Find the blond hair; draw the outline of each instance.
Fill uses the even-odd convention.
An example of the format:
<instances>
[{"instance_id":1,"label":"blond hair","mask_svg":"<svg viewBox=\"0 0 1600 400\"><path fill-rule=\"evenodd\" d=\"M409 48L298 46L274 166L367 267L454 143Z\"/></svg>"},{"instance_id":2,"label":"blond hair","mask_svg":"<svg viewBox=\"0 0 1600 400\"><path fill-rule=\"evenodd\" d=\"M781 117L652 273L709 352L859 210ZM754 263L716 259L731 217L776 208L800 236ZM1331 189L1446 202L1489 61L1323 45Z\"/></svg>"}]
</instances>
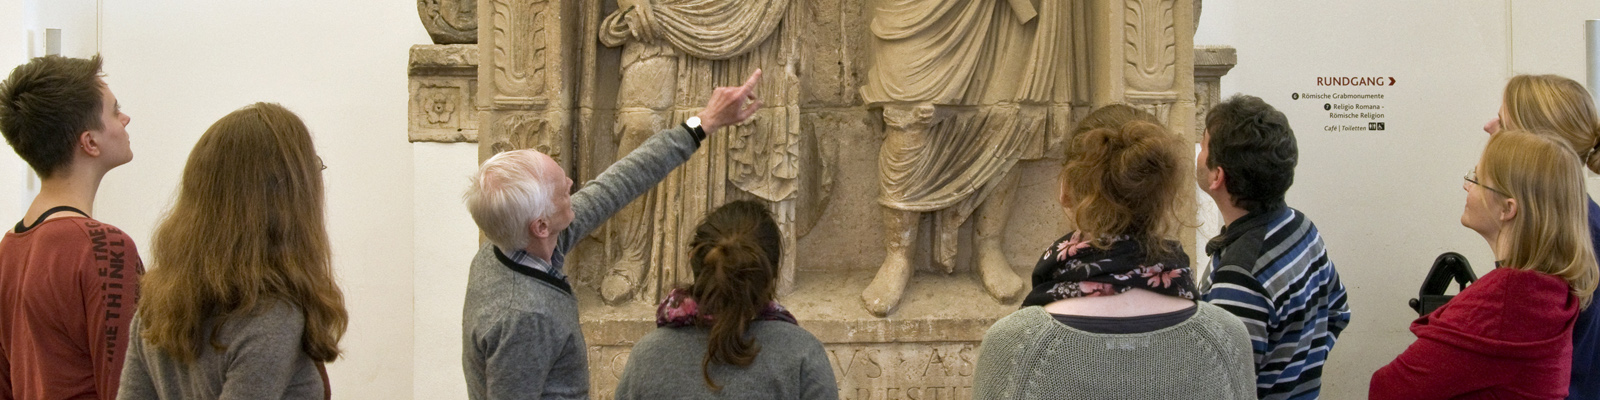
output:
<instances>
[{"instance_id":1,"label":"blond hair","mask_svg":"<svg viewBox=\"0 0 1600 400\"><path fill-rule=\"evenodd\" d=\"M1600 152L1595 151L1600 144L1600 118L1589 92L1578 82L1556 75L1519 75L1512 78L1505 87L1503 102L1507 115L1500 121L1503 128L1553 134L1565 141L1589 170L1600 173Z\"/></svg>"},{"instance_id":2,"label":"blond hair","mask_svg":"<svg viewBox=\"0 0 1600 400\"><path fill-rule=\"evenodd\" d=\"M1092 244L1099 248L1107 248L1111 243L1099 239L1111 236L1126 235L1138 240L1147 256L1158 257L1180 250L1164 244L1166 240L1175 237L1182 222L1182 192L1189 182L1184 177L1185 164L1182 151L1185 142L1161 126L1141 120L1090 130L1074 136L1059 177L1069 216L1078 231L1088 238L1097 238Z\"/></svg>"},{"instance_id":3,"label":"blond hair","mask_svg":"<svg viewBox=\"0 0 1600 400\"><path fill-rule=\"evenodd\" d=\"M314 360L328 362L340 356L338 344L347 327L348 317L341 290L334 281L328 236L325 229L322 169L306 127L296 115L277 104L257 103L232 112L215 123L199 138L184 169L176 202L153 234L153 266L142 282L144 292L138 306L144 340L182 363L194 361L207 319L217 318L211 329L211 347L223 350L215 335L227 319L252 315L277 300L298 307L305 317L301 349Z\"/></svg>"},{"instance_id":4,"label":"blond hair","mask_svg":"<svg viewBox=\"0 0 1600 400\"><path fill-rule=\"evenodd\" d=\"M1506 191L1517 203L1517 214L1500 233L1500 237L1509 239L1507 250L1501 261L1503 267L1540 272L1562 278L1569 284L1570 291L1587 307L1600 277L1587 223L1588 210L1583 175L1577 167L1579 159L1553 133L1533 133L1522 130L1506 130L1492 136L1480 161L1479 177L1484 185Z\"/></svg>"}]
</instances>

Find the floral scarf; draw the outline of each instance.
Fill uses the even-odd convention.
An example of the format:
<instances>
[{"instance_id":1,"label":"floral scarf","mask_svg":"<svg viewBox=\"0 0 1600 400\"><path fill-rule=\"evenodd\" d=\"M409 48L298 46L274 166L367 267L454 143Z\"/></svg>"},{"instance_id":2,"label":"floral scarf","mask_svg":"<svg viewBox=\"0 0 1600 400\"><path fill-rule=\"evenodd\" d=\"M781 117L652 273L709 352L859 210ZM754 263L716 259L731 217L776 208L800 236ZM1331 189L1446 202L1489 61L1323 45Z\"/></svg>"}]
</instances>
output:
<instances>
[{"instance_id":1,"label":"floral scarf","mask_svg":"<svg viewBox=\"0 0 1600 400\"><path fill-rule=\"evenodd\" d=\"M699 320L709 324L713 319L713 315L700 313L696 302L686 289L673 289L658 307L656 323L658 327L677 327L694 326ZM754 319L760 321L780 321L797 324L796 318L789 312L775 301L773 301L760 311Z\"/></svg>"},{"instance_id":2,"label":"floral scarf","mask_svg":"<svg viewBox=\"0 0 1600 400\"><path fill-rule=\"evenodd\" d=\"M1116 295L1137 288L1190 300L1197 298L1187 255L1176 241L1165 241L1164 245L1173 249L1163 259L1146 260L1145 252L1139 242L1127 236L1110 237L1111 245L1105 249L1097 248L1075 231L1060 239L1046 251L1032 273L1033 288L1023 302L1023 307L1048 304L1055 301L1069 298Z\"/></svg>"}]
</instances>

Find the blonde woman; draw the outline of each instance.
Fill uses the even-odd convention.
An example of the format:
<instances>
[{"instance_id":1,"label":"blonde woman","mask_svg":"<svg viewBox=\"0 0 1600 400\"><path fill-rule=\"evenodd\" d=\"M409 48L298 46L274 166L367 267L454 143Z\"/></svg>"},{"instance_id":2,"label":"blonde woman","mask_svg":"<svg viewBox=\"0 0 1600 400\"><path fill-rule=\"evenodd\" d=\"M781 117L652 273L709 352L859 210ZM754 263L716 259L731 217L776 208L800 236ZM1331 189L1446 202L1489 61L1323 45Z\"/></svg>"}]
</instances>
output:
<instances>
[{"instance_id":1,"label":"blonde woman","mask_svg":"<svg viewBox=\"0 0 1600 400\"><path fill-rule=\"evenodd\" d=\"M1154 122L1147 114L1123 105L1112 105L1086 115L1070 145L1060 179L1060 202L1077 228L1047 248L1032 274L1033 288L1023 302L1023 308L998 321L985 335L974 375L973 399L1053 398L1202 399L1257 399L1249 335L1242 321L1221 308L1199 300L1186 254L1175 238L1181 219L1181 194L1188 184L1182 140Z\"/></svg>"},{"instance_id":2,"label":"blonde woman","mask_svg":"<svg viewBox=\"0 0 1600 400\"><path fill-rule=\"evenodd\" d=\"M1553 134L1575 151L1584 167L1591 171L1600 172L1600 119L1588 91L1576 81L1555 75L1519 75L1511 79L1505 88L1501 110L1498 115L1485 126L1485 130L1492 134L1501 129L1519 129ZM1573 364L1568 399L1600 400L1600 320L1594 307L1586 307L1580 313L1573 332ZM1589 198L1587 223L1594 251L1600 255L1600 206Z\"/></svg>"},{"instance_id":3,"label":"blonde woman","mask_svg":"<svg viewBox=\"0 0 1600 400\"><path fill-rule=\"evenodd\" d=\"M1416 320L1410 329L1418 339L1397 358L1372 376L1369 399L1523 398L1557 399L1567 394L1572 355L1571 338L1579 310L1590 302L1597 280L1596 261L1586 220L1584 183L1577 156L1553 134L1508 130L1493 134L1478 165L1463 178L1467 196L1461 222L1484 237L1497 259L1496 268L1439 309Z\"/></svg>"},{"instance_id":4,"label":"blonde woman","mask_svg":"<svg viewBox=\"0 0 1600 400\"><path fill-rule=\"evenodd\" d=\"M153 258L131 332L139 338L130 343L118 399L216 399L220 398L327 399L328 385L322 365L340 356L338 343L346 328L348 317L330 265L330 248L325 229L322 166L305 125L294 114L277 104L257 103L235 111L213 124L195 146L184 170L177 201L153 234Z\"/></svg>"}]
</instances>

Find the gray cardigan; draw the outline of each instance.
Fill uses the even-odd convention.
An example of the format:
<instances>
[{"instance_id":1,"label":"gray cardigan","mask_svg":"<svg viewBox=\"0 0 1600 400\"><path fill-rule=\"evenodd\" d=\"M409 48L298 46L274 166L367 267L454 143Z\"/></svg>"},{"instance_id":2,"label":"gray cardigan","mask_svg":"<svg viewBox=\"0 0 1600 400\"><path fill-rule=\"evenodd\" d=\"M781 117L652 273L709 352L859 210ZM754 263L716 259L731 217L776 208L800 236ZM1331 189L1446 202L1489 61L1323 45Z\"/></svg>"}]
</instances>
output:
<instances>
[{"instance_id":1,"label":"gray cardigan","mask_svg":"<svg viewBox=\"0 0 1600 400\"><path fill-rule=\"evenodd\" d=\"M1049 313L1037 306L1024 308L1002 319L989 329L982 343L974 377L973 399L1227 399L1256 400L1254 363L1248 335L1242 322L1227 311L1205 302L1198 302L1196 315L1177 325L1147 333L1133 334L1096 334L1075 329L1056 321Z\"/></svg>"},{"instance_id":2,"label":"gray cardigan","mask_svg":"<svg viewBox=\"0 0 1600 400\"><path fill-rule=\"evenodd\" d=\"M749 326L745 337L753 340L761 348L752 364L746 367L717 364L710 366L711 376L721 390L714 393L706 384L702 374L702 361L708 345L708 329L695 327L659 328L646 335L633 347L616 391L615 399L744 399L751 398L774 399L838 399L838 391L833 372L821 342L801 327L786 322L756 321Z\"/></svg>"},{"instance_id":3,"label":"gray cardigan","mask_svg":"<svg viewBox=\"0 0 1600 400\"><path fill-rule=\"evenodd\" d=\"M275 300L264 303L256 315L231 318L223 324L215 340L225 346L225 350L216 350L209 335L215 319L207 320L200 330L202 336L196 345L199 351L193 365L180 363L161 350L146 343L138 333L142 324L141 318L136 315L130 329L131 338L125 360L117 398L121 400L188 399L293 399L320 400L324 398L323 383L315 362L301 349L305 318L300 308L285 302Z\"/></svg>"},{"instance_id":4,"label":"gray cardigan","mask_svg":"<svg viewBox=\"0 0 1600 400\"><path fill-rule=\"evenodd\" d=\"M463 367L470 399L586 399L589 391L587 348L580 329L576 299L567 283L541 272L513 269L491 244L484 244L471 264L463 317ZM659 132L582 187L570 200L576 218L560 235L548 267L563 269L565 256L578 241L627 204L653 187L675 168L689 159L700 143L687 131L680 127Z\"/></svg>"}]
</instances>

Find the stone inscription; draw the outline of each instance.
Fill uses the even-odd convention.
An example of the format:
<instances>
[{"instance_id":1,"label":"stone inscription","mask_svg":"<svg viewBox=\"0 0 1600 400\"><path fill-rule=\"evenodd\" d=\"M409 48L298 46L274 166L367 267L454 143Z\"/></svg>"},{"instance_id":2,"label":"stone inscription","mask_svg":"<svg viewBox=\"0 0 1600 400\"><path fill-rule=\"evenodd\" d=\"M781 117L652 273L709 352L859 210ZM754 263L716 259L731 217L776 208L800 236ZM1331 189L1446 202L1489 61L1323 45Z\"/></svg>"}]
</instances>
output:
<instances>
[{"instance_id":1,"label":"stone inscription","mask_svg":"<svg viewBox=\"0 0 1600 400\"><path fill-rule=\"evenodd\" d=\"M840 391L840 400L913 400L936 399L947 400L972 398L972 379L977 356L977 343L940 343L838 344L825 345Z\"/></svg>"},{"instance_id":2,"label":"stone inscription","mask_svg":"<svg viewBox=\"0 0 1600 400\"><path fill-rule=\"evenodd\" d=\"M839 399L844 400L971 400L973 376L978 354L978 342L935 342L931 343L824 344L829 361L839 387ZM591 346L589 352L591 380L591 397L600 400L614 399L616 387L626 366L630 348L623 346Z\"/></svg>"}]
</instances>

